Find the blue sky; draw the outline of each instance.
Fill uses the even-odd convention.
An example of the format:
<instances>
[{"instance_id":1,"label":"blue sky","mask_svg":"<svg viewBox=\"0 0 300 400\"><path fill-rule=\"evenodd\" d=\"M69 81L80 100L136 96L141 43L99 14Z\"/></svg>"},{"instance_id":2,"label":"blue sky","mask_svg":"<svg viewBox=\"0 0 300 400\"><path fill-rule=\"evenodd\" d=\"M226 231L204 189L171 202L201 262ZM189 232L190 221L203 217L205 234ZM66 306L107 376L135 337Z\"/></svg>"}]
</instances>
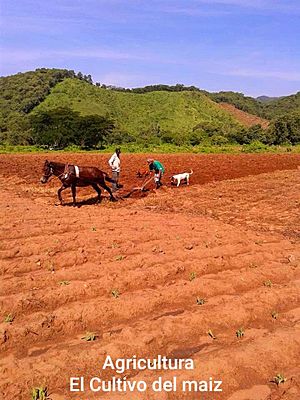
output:
<instances>
[{"instance_id":1,"label":"blue sky","mask_svg":"<svg viewBox=\"0 0 300 400\"><path fill-rule=\"evenodd\" d=\"M92 76L94 81L126 87L135 87L158 83L194 85L208 91L232 90L255 96L265 94L271 96L286 95L300 91L300 0L114 0L1 0L1 12L0 27L1 35L0 48L1 52L0 75L4 76L41 67L73 69Z\"/></svg>"}]
</instances>

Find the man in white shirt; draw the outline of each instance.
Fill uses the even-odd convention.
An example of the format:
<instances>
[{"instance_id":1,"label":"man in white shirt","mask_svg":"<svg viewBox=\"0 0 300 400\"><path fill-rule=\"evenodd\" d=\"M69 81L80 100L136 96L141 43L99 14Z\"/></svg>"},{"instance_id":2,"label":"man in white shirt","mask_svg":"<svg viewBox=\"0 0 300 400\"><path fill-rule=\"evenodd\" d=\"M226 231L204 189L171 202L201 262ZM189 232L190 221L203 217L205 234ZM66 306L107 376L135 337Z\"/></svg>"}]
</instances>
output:
<instances>
[{"instance_id":1,"label":"man in white shirt","mask_svg":"<svg viewBox=\"0 0 300 400\"><path fill-rule=\"evenodd\" d=\"M120 155L121 151L120 148L116 148L115 152L111 157L108 162L112 170L112 178L114 181L112 185L112 191L114 192L119 188L120 188L119 182L120 168Z\"/></svg>"}]
</instances>

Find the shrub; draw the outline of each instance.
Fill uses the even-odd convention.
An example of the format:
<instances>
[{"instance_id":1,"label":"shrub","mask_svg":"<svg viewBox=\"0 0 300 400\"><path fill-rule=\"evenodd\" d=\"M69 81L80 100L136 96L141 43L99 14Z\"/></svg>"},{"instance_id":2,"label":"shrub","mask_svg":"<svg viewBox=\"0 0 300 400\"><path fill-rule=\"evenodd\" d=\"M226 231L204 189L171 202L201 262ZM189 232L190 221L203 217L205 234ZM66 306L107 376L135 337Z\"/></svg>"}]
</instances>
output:
<instances>
[{"instance_id":1,"label":"shrub","mask_svg":"<svg viewBox=\"0 0 300 400\"><path fill-rule=\"evenodd\" d=\"M245 153L254 153L266 151L268 150L268 146L259 141L254 141L248 145L244 145L242 149L242 152Z\"/></svg>"}]
</instances>

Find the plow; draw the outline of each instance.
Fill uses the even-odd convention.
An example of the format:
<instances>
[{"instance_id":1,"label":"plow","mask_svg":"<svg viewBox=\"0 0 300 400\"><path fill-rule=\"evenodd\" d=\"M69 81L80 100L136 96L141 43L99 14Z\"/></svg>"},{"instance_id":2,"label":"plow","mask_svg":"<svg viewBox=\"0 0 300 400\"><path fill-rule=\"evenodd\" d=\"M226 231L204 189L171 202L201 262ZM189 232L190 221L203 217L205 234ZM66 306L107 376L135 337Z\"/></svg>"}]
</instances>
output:
<instances>
[{"instance_id":1,"label":"plow","mask_svg":"<svg viewBox=\"0 0 300 400\"><path fill-rule=\"evenodd\" d=\"M138 192L143 192L147 191L146 186L155 178L152 176L149 178L144 180L144 181L141 186L132 188L129 192L121 197L122 199L127 198L129 198L133 193Z\"/></svg>"}]
</instances>

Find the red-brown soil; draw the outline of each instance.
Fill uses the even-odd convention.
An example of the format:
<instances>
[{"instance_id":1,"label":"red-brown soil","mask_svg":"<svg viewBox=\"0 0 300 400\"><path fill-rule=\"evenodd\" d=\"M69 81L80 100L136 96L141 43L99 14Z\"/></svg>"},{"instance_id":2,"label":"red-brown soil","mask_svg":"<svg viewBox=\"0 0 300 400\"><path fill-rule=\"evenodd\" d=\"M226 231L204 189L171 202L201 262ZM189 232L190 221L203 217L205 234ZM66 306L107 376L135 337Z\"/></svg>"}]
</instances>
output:
<instances>
[{"instance_id":1,"label":"red-brown soil","mask_svg":"<svg viewBox=\"0 0 300 400\"><path fill-rule=\"evenodd\" d=\"M49 155L0 155L0 242L1 372L0 397L6 400L30 400L31 387L47 385L52 400L73 399L147 399L298 400L300 396L299 366L300 352L300 201L299 194L300 184L300 155L163 155L157 156L166 166L165 184L169 175L192 168L191 185L174 188L167 184L157 191L150 190L142 196L112 203L107 200L107 193L101 205L88 200L95 195L92 189L78 189L78 197L81 207L55 206L58 181L54 177L48 185L40 185L41 168L46 158L106 168L108 155L64 154ZM70 376L99 377L107 380L116 375L110 371L100 371L107 353L114 359L134 356L154 358L159 354L174 358L193 358L196 368L191 371L126 371L127 380L145 380L148 384L160 375L165 379L177 376L178 382L189 379L202 380L215 379L223 381L223 393L153 393L150 389L145 393L92 393L87 389L84 394L68 392ZM146 155L123 155L122 195L141 183L134 171L145 167ZM88 331L97 333L98 339L88 343L80 338ZM288 380L277 387L271 380L279 372ZM1 322L8 313L15 315L12 323ZM235 332L242 327L245 336L238 339ZM113 288L121 293L117 299L110 294ZM206 300L203 305L196 305L197 296ZM71 199L66 190L63 196L68 205ZM210 330L216 337L215 341L206 333ZM263 284L272 281L271 287Z\"/></svg>"},{"instance_id":2,"label":"red-brown soil","mask_svg":"<svg viewBox=\"0 0 300 400\"><path fill-rule=\"evenodd\" d=\"M269 121L260 117L251 114L243 111L230 104L226 103L219 103L219 106L228 112L242 124L248 127L259 124L265 129L269 126Z\"/></svg>"}]
</instances>

